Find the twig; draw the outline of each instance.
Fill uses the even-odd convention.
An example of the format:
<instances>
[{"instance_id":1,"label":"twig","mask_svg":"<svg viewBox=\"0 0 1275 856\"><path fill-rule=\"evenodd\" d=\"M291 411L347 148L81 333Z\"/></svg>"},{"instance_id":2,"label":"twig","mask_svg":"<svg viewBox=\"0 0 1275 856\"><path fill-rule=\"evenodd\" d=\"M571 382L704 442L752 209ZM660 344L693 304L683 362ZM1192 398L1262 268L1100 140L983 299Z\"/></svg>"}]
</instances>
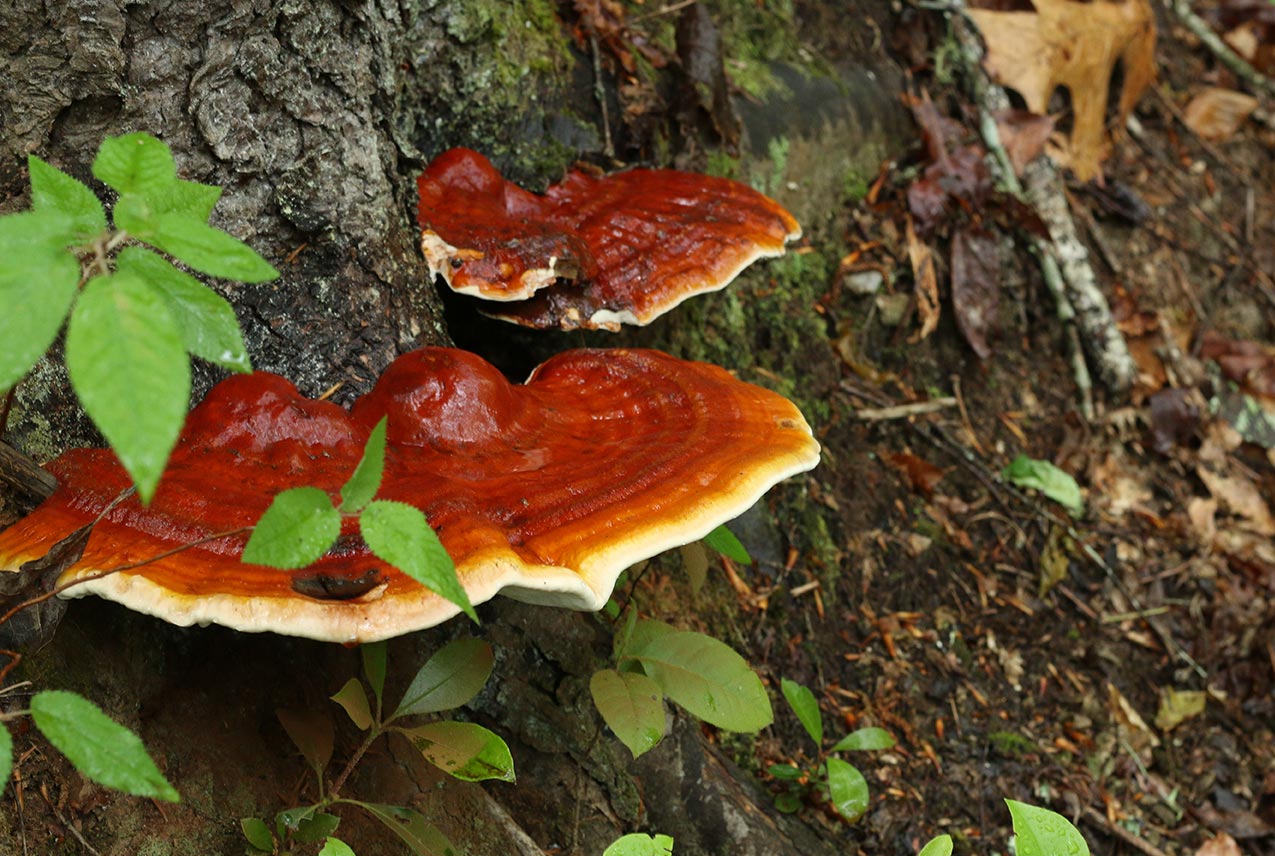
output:
<instances>
[{"instance_id":1,"label":"twig","mask_svg":"<svg viewBox=\"0 0 1275 856\"><path fill-rule=\"evenodd\" d=\"M865 421L881 421L903 419L915 416L934 412L957 405L957 400L952 397L945 397L926 401L904 404L881 408L862 408L853 412L853 417Z\"/></svg>"},{"instance_id":2,"label":"twig","mask_svg":"<svg viewBox=\"0 0 1275 856\"><path fill-rule=\"evenodd\" d=\"M592 57L595 96L598 102L601 114L604 134L604 154L610 159L614 159L614 147L610 127L609 110L604 83L600 52L596 33L590 32L589 39Z\"/></svg>"},{"instance_id":3,"label":"twig","mask_svg":"<svg viewBox=\"0 0 1275 856\"><path fill-rule=\"evenodd\" d=\"M1087 805L1084 810L1084 817L1091 822L1099 826L1108 833L1118 838L1148 856L1168 856L1165 852L1155 847L1117 824L1109 823L1105 815Z\"/></svg>"},{"instance_id":4,"label":"twig","mask_svg":"<svg viewBox=\"0 0 1275 856\"><path fill-rule=\"evenodd\" d=\"M1165 4L1197 38L1229 69L1255 90L1264 91L1269 94L1275 94L1275 81L1259 72L1229 47L1207 23L1192 11L1187 0L1173 0Z\"/></svg>"}]
</instances>

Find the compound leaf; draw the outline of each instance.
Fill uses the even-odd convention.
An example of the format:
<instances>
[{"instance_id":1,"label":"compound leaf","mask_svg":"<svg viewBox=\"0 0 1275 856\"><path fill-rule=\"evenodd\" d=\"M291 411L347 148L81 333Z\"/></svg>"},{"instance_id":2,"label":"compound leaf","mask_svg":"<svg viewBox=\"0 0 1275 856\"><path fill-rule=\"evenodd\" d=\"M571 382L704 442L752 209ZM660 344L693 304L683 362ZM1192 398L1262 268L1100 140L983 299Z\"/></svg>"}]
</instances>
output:
<instances>
[{"instance_id":1,"label":"compound leaf","mask_svg":"<svg viewBox=\"0 0 1275 856\"><path fill-rule=\"evenodd\" d=\"M458 606L474 621L479 621L467 593L458 580L454 563L429 525L425 515L413 506L396 501L378 500L368 504L359 518L363 538L373 553L416 581Z\"/></svg>"},{"instance_id":2,"label":"compound leaf","mask_svg":"<svg viewBox=\"0 0 1275 856\"><path fill-rule=\"evenodd\" d=\"M374 497L380 486L383 474L385 454L387 417L382 417L370 434L360 461L353 474L341 489L342 502L340 508L343 513L356 513L362 510Z\"/></svg>"},{"instance_id":3,"label":"compound leaf","mask_svg":"<svg viewBox=\"0 0 1275 856\"><path fill-rule=\"evenodd\" d=\"M175 166L172 154L167 145L152 135L142 131L105 139L102 143L92 166L93 175L123 195L163 189L176 182Z\"/></svg>"},{"instance_id":4,"label":"compound leaf","mask_svg":"<svg viewBox=\"0 0 1275 856\"><path fill-rule=\"evenodd\" d=\"M286 490L278 494L256 525L244 550L242 561L249 563L260 564L283 569L291 569L305 567L324 555L340 535L341 517L325 491L312 487L301 487Z\"/></svg>"},{"instance_id":5,"label":"compound leaf","mask_svg":"<svg viewBox=\"0 0 1275 856\"><path fill-rule=\"evenodd\" d=\"M32 190L32 210L37 213L58 216L66 220L68 229L76 241L86 241L106 231L106 216L101 202L89 187L65 173L31 154L27 159Z\"/></svg>"}]
</instances>

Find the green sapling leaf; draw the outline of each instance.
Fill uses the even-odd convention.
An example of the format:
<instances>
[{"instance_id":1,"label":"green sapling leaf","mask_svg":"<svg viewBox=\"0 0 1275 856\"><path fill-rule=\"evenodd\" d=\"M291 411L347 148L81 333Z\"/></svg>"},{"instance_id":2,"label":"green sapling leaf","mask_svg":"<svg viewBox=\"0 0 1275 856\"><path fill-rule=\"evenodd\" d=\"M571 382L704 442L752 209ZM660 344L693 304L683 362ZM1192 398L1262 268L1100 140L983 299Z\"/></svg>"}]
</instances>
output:
<instances>
[{"instance_id":1,"label":"green sapling leaf","mask_svg":"<svg viewBox=\"0 0 1275 856\"><path fill-rule=\"evenodd\" d=\"M190 367L181 335L162 295L143 279L130 272L118 272L114 275L94 277L84 288L72 312L66 336L66 364L72 384L86 412L101 431L134 481L143 504L151 499L185 419L190 396Z\"/></svg>"},{"instance_id":2,"label":"green sapling leaf","mask_svg":"<svg viewBox=\"0 0 1275 856\"><path fill-rule=\"evenodd\" d=\"M1047 809L1012 800L1006 799L1016 837L1016 849L1018 856L1089 856L1090 851L1085 840L1079 831L1060 814Z\"/></svg>"},{"instance_id":3,"label":"green sapling leaf","mask_svg":"<svg viewBox=\"0 0 1275 856\"><path fill-rule=\"evenodd\" d=\"M242 561L284 569L293 569L307 566L325 554L340 535L341 517L325 492L315 487L301 487L283 491L277 495L254 529L244 550Z\"/></svg>"},{"instance_id":4,"label":"green sapling leaf","mask_svg":"<svg viewBox=\"0 0 1275 856\"><path fill-rule=\"evenodd\" d=\"M1016 486L1034 488L1065 507L1074 515L1080 515L1084 509L1084 502L1080 487L1072 476L1050 462L1032 458L1024 454L1020 454L1004 469L1002 475Z\"/></svg>"},{"instance_id":5,"label":"green sapling leaf","mask_svg":"<svg viewBox=\"0 0 1275 856\"><path fill-rule=\"evenodd\" d=\"M674 841L670 836L657 834L653 837L639 833L633 833L621 837L614 842L604 851L603 856L670 856L673 852Z\"/></svg>"},{"instance_id":6,"label":"green sapling leaf","mask_svg":"<svg viewBox=\"0 0 1275 856\"><path fill-rule=\"evenodd\" d=\"M823 738L823 722L817 699L807 687L785 678L781 682L781 691L800 722L815 743L817 747L822 748Z\"/></svg>"},{"instance_id":7,"label":"green sapling leaf","mask_svg":"<svg viewBox=\"0 0 1275 856\"><path fill-rule=\"evenodd\" d=\"M622 672L612 669L603 669L594 673L590 682L590 691L596 707L606 723L636 759L659 743L665 732L665 709L661 687L645 675L634 672Z\"/></svg>"},{"instance_id":8,"label":"green sapling leaf","mask_svg":"<svg viewBox=\"0 0 1275 856\"><path fill-rule=\"evenodd\" d=\"M358 513L373 499L381 484L384 467L386 439L387 417L382 417L370 434L360 461L353 474L341 489L342 502L340 506L340 512L348 514Z\"/></svg>"},{"instance_id":9,"label":"green sapling leaf","mask_svg":"<svg viewBox=\"0 0 1275 856\"><path fill-rule=\"evenodd\" d=\"M751 557L747 550L734 534L723 524L711 531L703 540L708 547L738 563L746 565L753 563Z\"/></svg>"},{"instance_id":10,"label":"green sapling leaf","mask_svg":"<svg viewBox=\"0 0 1275 856\"><path fill-rule=\"evenodd\" d=\"M37 157L31 155L27 157L32 190L32 209L35 213L54 215L65 219L73 239L78 242L85 242L105 232L107 227L104 209L100 201L91 189L73 177L53 167Z\"/></svg>"},{"instance_id":11,"label":"green sapling leaf","mask_svg":"<svg viewBox=\"0 0 1275 856\"><path fill-rule=\"evenodd\" d=\"M13 765L13 746L12 737L8 729L4 724L0 722L0 794L2 794L11 776Z\"/></svg>"},{"instance_id":12,"label":"green sapling leaf","mask_svg":"<svg viewBox=\"0 0 1275 856\"><path fill-rule=\"evenodd\" d=\"M171 187L165 189L162 197L155 202L156 210L163 215L174 215L193 218L206 222L223 192L221 187L181 179L177 179Z\"/></svg>"},{"instance_id":13,"label":"green sapling leaf","mask_svg":"<svg viewBox=\"0 0 1275 856\"><path fill-rule=\"evenodd\" d=\"M830 751L861 751L882 750L892 748L896 743L893 737L884 729L877 727L866 727L855 731L845 736Z\"/></svg>"},{"instance_id":14,"label":"green sapling leaf","mask_svg":"<svg viewBox=\"0 0 1275 856\"><path fill-rule=\"evenodd\" d=\"M393 832L418 856L455 856L456 850L439 830L430 824L426 818L413 810L398 806L382 804L367 803L355 800L341 799L340 802L360 807L377 819Z\"/></svg>"},{"instance_id":15,"label":"green sapling leaf","mask_svg":"<svg viewBox=\"0 0 1275 856\"><path fill-rule=\"evenodd\" d=\"M397 709L390 718L455 709L469 702L484 686L490 675L494 661L494 655L490 644L478 639L469 638L451 641L431 657L413 678Z\"/></svg>"},{"instance_id":16,"label":"green sapling leaf","mask_svg":"<svg viewBox=\"0 0 1275 856\"><path fill-rule=\"evenodd\" d=\"M830 800L837 812L851 822L856 821L866 812L869 804L869 789L866 781L858 769L839 758L829 757L826 762Z\"/></svg>"},{"instance_id":17,"label":"green sapling leaf","mask_svg":"<svg viewBox=\"0 0 1275 856\"><path fill-rule=\"evenodd\" d=\"M643 627L648 623L639 620L624 656L639 660L644 672L662 688L666 696L702 720L730 731L755 732L772 723L773 715L769 698L759 678L740 655L719 640L696 632L678 631L652 633Z\"/></svg>"},{"instance_id":18,"label":"green sapling leaf","mask_svg":"<svg viewBox=\"0 0 1275 856\"><path fill-rule=\"evenodd\" d=\"M334 747L334 728L332 720L326 711L278 709L276 714L285 731L309 764L320 777L331 759Z\"/></svg>"},{"instance_id":19,"label":"green sapling leaf","mask_svg":"<svg viewBox=\"0 0 1275 856\"><path fill-rule=\"evenodd\" d=\"M366 506L359 519L361 534L373 553L405 574L458 606L477 624L478 619L467 593L458 580L454 563L429 525L425 515L413 506L396 501L376 500Z\"/></svg>"},{"instance_id":20,"label":"green sapling leaf","mask_svg":"<svg viewBox=\"0 0 1275 856\"><path fill-rule=\"evenodd\" d=\"M230 235L196 219L176 216L163 216L154 222L151 230L136 237L171 254L197 271L221 278L250 283L270 281L279 277L278 271L247 245Z\"/></svg>"},{"instance_id":21,"label":"green sapling leaf","mask_svg":"<svg viewBox=\"0 0 1275 856\"><path fill-rule=\"evenodd\" d=\"M953 850L953 841L950 835L945 834L937 836L929 841L918 853L917 856L952 856Z\"/></svg>"},{"instance_id":22,"label":"green sapling leaf","mask_svg":"<svg viewBox=\"0 0 1275 856\"><path fill-rule=\"evenodd\" d=\"M368 730L374 722L365 690L361 681L356 678L350 678L346 683L331 699L342 707L359 730Z\"/></svg>"},{"instance_id":23,"label":"green sapling leaf","mask_svg":"<svg viewBox=\"0 0 1275 856\"><path fill-rule=\"evenodd\" d=\"M250 372L252 368L234 310L225 299L190 275L181 271L157 254L141 247L131 246L120 251L116 263L117 271L135 274L150 283L163 297L179 329L186 349L192 354L213 363L238 372Z\"/></svg>"},{"instance_id":24,"label":"green sapling leaf","mask_svg":"<svg viewBox=\"0 0 1275 856\"><path fill-rule=\"evenodd\" d=\"M179 795L158 770L136 734L112 720L93 703L75 693L64 691L42 691L32 697L30 707L34 723L54 747L61 751L80 773L95 782L126 793L173 802L179 801Z\"/></svg>"},{"instance_id":25,"label":"green sapling leaf","mask_svg":"<svg viewBox=\"0 0 1275 856\"><path fill-rule=\"evenodd\" d=\"M339 826L340 818L333 814L322 812L317 812L299 821L292 839L299 843L315 843L328 838Z\"/></svg>"},{"instance_id":26,"label":"green sapling leaf","mask_svg":"<svg viewBox=\"0 0 1275 856\"><path fill-rule=\"evenodd\" d=\"M80 264L71 254L59 248L56 241L50 241L42 218L30 213L0 217L0 391L7 390L19 381L52 344L75 297L80 275Z\"/></svg>"},{"instance_id":27,"label":"green sapling leaf","mask_svg":"<svg viewBox=\"0 0 1275 856\"><path fill-rule=\"evenodd\" d=\"M482 726L473 723L453 721L439 721L412 728L399 729L429 762L455 778L465 781L501 780L511 782L515 780L513 761L507 745L500 737Z\"/></svg>"},{"instance_id":28,"label":"green sapling leaf","mask_svg":"<svg viewBox=\"0 0 1275 856\"><path fill-rule=\"evenodd\" d=\"M372 643L366 643L360 646L360 651L364 673L371 687L379 709L381 704L387 668L387 644L383 641Z\"/></svg>"},{"instance_id":29,"label":"green sapling leaf","mask_svg":"<svg viewBox=\"0 0 1275 856\"><path fill-rule=\"evenodd\" d=\"M319 852L318 856L355 856L354 851L347 845L338 839L329 837L324 844L323 848Z\"/></svg>"},{"instance_id":30,"label":"green sapling leaf","mask_svg":"<svg viewBox=\"0 0 1275 856\"><path fill-rule=\"evenodd\" d=\"M122 195L167 189L176 181L175 164L169 147L153 135L143 132L138 132L104 139L92 166L93 175Z\"/></svg>"},{"instance_id":31,"label":"green sapling leaf","mask_svg":"<svg viewBox=\"0 0 1275 856\"><path fill-rule=\"evenodd\" d=\"M796 781L802 779L805 775L805 771L789 764L773 764L768 766L767 770L769 774L778 779L789 781Z\"/></svg>"},{"instance_id":32,"label":"green sapling leaf","mask_svg":"<svg viewBox=\"0 0 1275 856\"><path fill-rule=\"evenodd\" d=\"M245 838L252 847L268 854L273 852L274 846L274 839L267 824L259 818L251 817L239 820Z\"/></svg>"}]
</instances>

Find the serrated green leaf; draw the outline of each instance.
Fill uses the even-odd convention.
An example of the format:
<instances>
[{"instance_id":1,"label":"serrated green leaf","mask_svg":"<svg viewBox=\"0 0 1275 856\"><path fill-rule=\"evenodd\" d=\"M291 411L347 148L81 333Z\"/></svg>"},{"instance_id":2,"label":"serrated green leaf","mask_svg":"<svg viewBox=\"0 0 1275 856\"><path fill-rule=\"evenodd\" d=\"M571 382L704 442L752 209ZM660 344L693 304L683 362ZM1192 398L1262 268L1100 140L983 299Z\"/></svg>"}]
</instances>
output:
<instances>
[{"instance_id":1,"label":"serrated green leaf","mask_svg":"<svg viewBox=\"0 0 1275 856\"><path fill-rule=\"evenodd\" d=\"M1016 486L1035 489L1067 508L1072 513L1079 516L1084 510L1083 497L1079 486L1073 477L1050 462L1032 458L1024 454L1020 454L1004 469L1002 475Z\"/></svg>"},{"instance_id":2,"label":"serrated green leaf","mask_svg":"<svg viewBox=\"0 0 1275 856\"><path fill-rule=\"evenodd\" d=\"M768 696L760 680L740 655L724 643L703 634L687 631L659 632L652 636L644 629L645 622L639 620L625 656L637 659L648 676L662 688L666 696L702 720L730 731L755 732L773 722L773 714Z\"/></svg>"},{"instance_id":3,"label":"serrated green leaf","mask_svg":"<svg viewBox=\"0 0 1275 856\"><path fill-rule=\"evenodd\" d=\"M53 343L75 296L80 276L80 267L76 259L67 252L45 246L17 246L5 241L4 231L0 229L0 297L0 393L16 384ZM14 218L0 218L1 227Z\"/></svg>"},{"instance_id":4,"label":"serrated green leaf","mask_svg":"<svg viewBox=\"0 0 1275 856\"><path fill-rule=\"evenodd\" d=\"M159 190L172 185L176 180L175 164L169 146L149 133L138 132L104 139L92 166L93 175L122 194Z\"/></svg>"},{"instance_id":5,"label":"serrated green leaf","mask_svg":"<svg viewBox=\"0 0 1275 856\"><path fill-rule=\"evenodd\" d=\"M136 734L115 722L91 702L75 693L55 690L39 692L32 697L30 707L33 722L54 747L64 754L81 774L100 784L126 793L173 802L179 801L179 795L158 770Z\"/></svg>"},{"instance_id":6,"label":"serrated green leaf","mask_svg":"<svg viewBox=\"0 0 1275 856\"><path fill-rule=\"evenodd\" d=\"M480 639L467 638L452 641L433 655L415 675L391 719L403 716L437 712L458 708L471 700L484 686L490 675L494 661L494 655L490 645Z\"/></svg>"},{"instance_id":7,"label":"serrated green leaf","mask_svg":"<svg viewBox=\"0 0 1275 856\"><path fill-rule=\"evenodd\" d=\"M244 550L242 561L283 569L301 568L313 563L328 551L340 535L341 517L326 493L318 488L302 487L286 490L277 495L254 529Z\"/></svg>"},{"instance_id":8,"label":"serrated green leaf","mask_svg":"<svg viewBox=\"0 0 1275 856\"><path fill-rule=\"evenodd\" d=\"M259 818L249 817L240 819L240 824L244 837L254 849L267 853L273 853L274 840L267 824Z\"/></svg>"},{"instance_id":9,"label":"serrated green leaf","mask_svg":"<svg viewBox=\"0 0 1275 856\"><path fill-rule=\"evenodd\" d=\"M348 845L336 838L328 838L323 847L319 852L318 856L355 856L354 852Z\"/></svg>"},{"instance_id":10,"label":"serrated green leaf","mask_svg":"<svg viewBox=\"0 0 1275 856\"><path fill-rule=\"evenodd\" d=\"M222 278L252 283L269 281L278 278L278 272L257 253L241 241L195 217L176 212L164 212L164 202L156 202L151 195L132 194L121 196L114 209L115 224L137 239L165 251L197 271Z\"/></svg>"},{"instance_id":11,"label":"serrated green leaf","mask_svg":"<svg viewBox=\"0 0 1275 856\"><path fill-rule=\"evenodd\" d=\"M855 731L845 736L830 751L868 751L889 749L896 745L894 738L884 729L876 727L867 727Z\"/></svg>"},{"instance_id":12,"label":"serrated green leaf","mask_svg":"<svg viewBox=\"0 0 1275 856\"><path fill-rule=\"evenodd\" d=\"M636 759L659 743L665 732L665 711L661 688L645 674L604 669L594 673L590 682L590 691L596 707L606 723Z\"/></svg>"},{"instance_id":13,"label":"serrated green leaf","mask_svg":"<svg viewBox=\"0 0 1275 856\"><path fill-rule=\"evenodd\" d=\"M807 687L784 678L781 682L781 689L782 693L804 728L818 747L822 748L823 736L823 722L817 699Z\"/></svg>"},{"instance_id":14,"label":"serrated green leaf","mask_svg":"<svg viewBox=\"0 0 1275 856\"><path fill-rule=\"evenodd\" d=\"M105 213L101 202L89 187L65 173L31 154L27 159L32 190L32 208L35 213L55 215L65 218L76 241L84 241L104 233L107 227Z\"/></svg>"},{"instance_id":15,"label":"serrated green leaf","mask_svg":"<svg viewBox=\"0 0 1275 856\"><path fill-rule=\"evenodd\" d=\"M377 499L366 506L359 519L361 532L365 541L374 554L395 567L400 571L458 606L474 621L479 621L467 593L458 580L453 562L421 511L405 503Z\"/></svg>"},{"instance_id":16,"label":"serrated green leaf","mask_svg":"<svg viewBox=\"0 0 1275 856\"><path fill-rule=\"evenodd\" d=\"M355 800L341 799L339 802L357 806L370 813L392 831L419 856L455 856L456 850L439 830L434 827L420 814L410 809L391 805L367 803Z\"/></svg>"},{"instance_id":17,"label":"serrated green leaf","mask_svg":"<svg viewBox=\"0 0 1275 856\"><path fill-rule=\"evenodd\" d=\"M918 853L917 856L952 856L953 850L953 841L950 835L945 834L937 836L929 841Z\"/></svg>"},{"instance_id":18,"label":"serrated green leaf","mask_svg":"<svg viewBox=\"0 0 1275 856\"><path fill-rule=\"evenodd\" d=\"M293 840L299 843L314 843L328 838L339 826L340 818L333 814L321 812L316 813L300 821L293 836Z\"/></svg>"},{"instance_id":19,"label":"serrated green leaf","mask_svg":"<svg viewBox=\"0 0 1275 856\"><path fill-rule=\"evenodd\" d=\"M380 486L384 469L387 417L382 417L370 434L364 448L364 452L354 473L341 489L342 502L340 508L343 513L356 513L362 510L374 497Z\"/></svg>"},{"instance_id":20,"label":"serrated green leaf","mask_svg":"<svg viewBox=\"0 0 1275 856\"><path fill-rule=\"evenodd\" d=\"M1018 856L1089 856L1090 851L1085 840L1079 831L1061 815L1053 811L1012 800L1006 799L1016 837L1016 849Z\"/></svg>"},{"instance_id":21,"label":"serrated green leaf","mask_svg":"<svg viewBox=\"0 0 1275 856\"><path fill-rule=\"evenodd\" d=\"M162 295L181 333L185 347L192 354L213 363L238 372L251 372L252 368L234 310L225 299L190 275L181 271L159 255L140 247L130 246L120 252L116 263L117 271L134 274L146 280Z\"/></svg>"},{"instance_id":22,"label":"serrated green leaf","mask_svg":"<svg viewBox=\"0 0 1275 856\"><path fill-rule=\"evenodd\" d=\"M136 484L141 501L146 504L152 496L185 420L190 394L190 368L182 338L161 294L144 280L134 274L119 272L113 275L96 277L85 286L72 312L66 336L66 364L72 384L82 404Z\"/></svg>"},{"instance_id":23,"label":"serrated green leaf","mask_svg":"<svg viewBox=\"0 0 1275 856\"><path fill-rule=\"evenodd\" d=\"M515 778L512 758L508 747L500 737L482 726L473 723L453 721L440 721L400 730L422 754L424 758L444 772L460 780L467 781L499 780L513 782Z\"/></svg>"},{"instance_id":24,"label":"serrated green leaf","mask_svg":"<svg viewBox=\"0 0 1275 856\"><path fill-rule=\"evenodd\" d=\"M751 557L747 550L734 534L723 524L719 526L704 537L703 541L708 547L738 563L747 565L752 563Z\"/></svg>"},{"instance_id":25,"label":"serrated green leaf","mask_svg":"<svg viewBox=\"0 0 1275 856\"><path fill-rule=\"evenodd\" d=\"M634 833L623 836L615 841L604 851L603 856L670 856L673 852L673 839L666 835L657 835L653 837L639 833Z\"/></svg>"},{"instance_id":26,"label":"serrated green leaf","mask_svg":"<svg viewBox=\"0 0 1275 856\"><path fill-rule=\"evenodd\" d=\"M355 678L351 678L346 683L331 699L342 707L355 725L362 730L366 730L371 727L373 721L368 699L362 682Z\"/></svg>"},{"instance_id":27,"label":"serrated green leaf","mask_svg":"<svg viewBox=\"0 0 1275 856\"><path fill-rule=\"evenodd\" d=\"M179 179L171 187L165 189L162 197L155 203L159 213L195 218L206 222L223 192L221 187Z\"/></svg>"},{"instance_id":28,"label":"serrated green leaf","mask_svg":"<svg viewBox=\"0 0 1275 856\"><path fill-rule=\"evenodd\" d=\"M0 794L2 794L7 785L13 770L13 744L12 737L8 729L4 724L0 722Z\"/></svg>"},{"instance_id":29,"label":"serrated green leaf","mask_svg":"<svg viewBox=\"0 0 1275 856\"><path fill-rule=\"evenodd\" d=\"M839 758L829 757L826 762L830 800L838 813L852 822L860 818L867 810L869 803L869 789L866 781L858 769Z\"/></svg>"},{"instance_id":30,"label":"serrated green leaf","mask_svg":"<svg viewBox=\"0 0 1275 856\"><path fill-rule=\"evenodd\" d=\"M360 651L363 669L365 675L376 699L379 711L382 700L387 667L387 644L383 641L372 643L366 643L360 646Z\"/></svg>"},{"instance_id":31,"label":"serrated green leaf","mask_svg":"<svg viewBox=\"0 0 1275 856\"><path fill-rule=\"evenodd\" d=\"M276 714L285 731L309 764L320 777L331 758L334 747L334 728L332 720L326 711L278 709Z\"/></svg>"}]
</instances>

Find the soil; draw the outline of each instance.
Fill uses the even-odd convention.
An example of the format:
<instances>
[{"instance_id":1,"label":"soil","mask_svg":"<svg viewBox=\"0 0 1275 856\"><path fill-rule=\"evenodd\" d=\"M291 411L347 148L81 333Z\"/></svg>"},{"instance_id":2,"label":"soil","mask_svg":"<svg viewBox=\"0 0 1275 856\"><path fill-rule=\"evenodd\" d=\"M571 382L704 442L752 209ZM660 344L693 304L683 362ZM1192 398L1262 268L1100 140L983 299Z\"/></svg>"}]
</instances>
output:
<instances>
[{"instance_id":1,"label":"soil","mask_svg":"<svg viewBox=\"0 0 1275 856\"><path fill-rule=\"evenodd\" d=\"M1204 142L1181 122L1181 108L1202 82L1235 83L1175 21L1161 18L1157 84L1135 110L1136 133L1122 135L1105 165L1105 188L1071 182L1070 204L1140 371L1129 392L1098 391L1094 418L1082 416L1064 328L1028 252L1004 245L998 335L986 360L970 351L945 292L937 329L922 338L902 224L908 187L925 161L920 142L889 153L890 160L833 209L819 212L796 254L756 269L728 291L688 304L650 328L613 338L575 334L538 338L492 326L449 304L453 337L517 374L557 348L593 343L647 345L719 363L799 401L824 447L824 463L806 478L791 480L732 526L757 560L750 568L715 559L703 589L694 592L676 553L633 573L619 596L650 616L712 633L739 649L772 689L777 723L754 738L699 729L681 713L664 751L704 738L711 758L769 791L759 809L777 820L779 803L830 853L913 854L934 834L952 834L958 854L1010 852L1006 797L1052 808L1077 824L1095 854L1275 854L1275 559L1271 547L1275 455L1209 411L1208 399L1237 391L1200 352L1206 330L1230 340L1275 344L1275 135L1269 103L1229 138ZM49 649L26 660L18 678L81 691L139 732L185 798L179 806L140 802L91 786L31 730L15 725L15 775L5 795L0 853L186 854L244 852L235 824L314 796L307 769L274 717L275 708L317 708L358 669L355 651L279 637L161 626L106 603L75 601ZM596 765L582 781L554 760L598 740L597 723L577 680L604 662L610 626L600 619L501 604L485 607L482 633L498 647L496 678L468 715L494 722L506 692L547 658L572 679L546 689L544 720L524 721L508 735L521 771L517 786L446 786L402 746L377 747L351 783L361 793L420 807L473 856L514 853L517 826L545 853L600 853L597 843L628 831L664 832L715 853L705 830L658 827L655 790ZM882 726L899 741L892 750L846 755L868 779L872 805L855 824L838 817L814 784L794 787L767 772L774 763L813 768L820 756L778 692L783 677L807 685L819 699L830 741L859 726ZM1019 454L1053 462L1083 487L1084 513L1074 517L1045 495L1009 484L1000 473ZM357 813L342 813L342 835L361 855L407 852ZM458 628L393 643L391 693L426 653ZM527 624L557 633L563 650L514 650ZM920 71L917 79L952 116L962 116L963 96ZM935 47L926 26L892 20L899 41ZM883 292L860 296L849 287L854 273L882 271ZM502 832L482 829L490 794L513 816ZM728 336L738 317L769 332L746 347ZM125 646L128 674L112 674L103 648ZM899 324L882 321L893 293L909 306ZM954 398L929 412L889 413L891 407ZM781 182L770 190L797 208L804 190ZM928 239L945 270L947 238L941 229ZM1183 718L1171 715L1173 700L1203 703ZM347 726L338 733L338 759L354 745ZM0 526L21 509L10 500Z\"/></svg>"}]
</instances>

